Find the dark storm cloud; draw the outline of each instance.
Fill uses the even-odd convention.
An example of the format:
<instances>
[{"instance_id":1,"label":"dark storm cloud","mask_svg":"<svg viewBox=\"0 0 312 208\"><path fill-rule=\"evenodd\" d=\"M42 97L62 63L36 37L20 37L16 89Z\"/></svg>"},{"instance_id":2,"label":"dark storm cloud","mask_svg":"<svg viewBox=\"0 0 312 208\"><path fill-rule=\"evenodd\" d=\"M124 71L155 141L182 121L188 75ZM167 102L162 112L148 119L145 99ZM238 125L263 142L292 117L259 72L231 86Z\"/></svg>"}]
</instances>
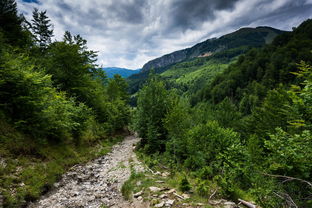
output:
<instances>
[{"instance_id":1,"label":"dark storm cloud","mask_svg":"<svg viewBox=\"0 0 312 208\"><path fill-rule=\"evenodd\" d=\"M147 0L133 0L135 1L119 2L115 1L111 4L108 7L107 11L113 13L113 17L117 19L119 21L125 22L133 24L142 23L144 17L143 15L144 9L146 5Z\"/></svg>"},{"instance_id":2,"label":"dark storm cloud","mask_svg":"<svg viewBox=\"0 0 312 208\"><path fill-rule=\"evenodd\" d=\"M179 28L183 30L189 29L193 29L199 26L203 22L208 20L212 20L216 18L215 12L221 10L228 10L233 9L233 7L238 0L209 0L211 1L205 0L176 0L172 2L170 12L171 16L171 22L169 26L172 28Z\"/></svg>"},{"instance_id":3,"label":"dark storm cloud","mask_svg":"<svg viewBox=\"0 0 312 208\"><path fill-rule=\"evenodd\" d=\"M306 19L312 17L312 0L17 0L19 8L30 20L33 8L37 7L41 10L46 10L54 25L54 31L56 39L61 39L66 29L75 34L80 34L88 41L89 49L99 51L98 63L107 66L116 66L134 68L139 68L149 60L173 51L189 47L208 38L217 37L244 27L269 26L285 30L290 30Z\"/></svg>"}]
</instances>

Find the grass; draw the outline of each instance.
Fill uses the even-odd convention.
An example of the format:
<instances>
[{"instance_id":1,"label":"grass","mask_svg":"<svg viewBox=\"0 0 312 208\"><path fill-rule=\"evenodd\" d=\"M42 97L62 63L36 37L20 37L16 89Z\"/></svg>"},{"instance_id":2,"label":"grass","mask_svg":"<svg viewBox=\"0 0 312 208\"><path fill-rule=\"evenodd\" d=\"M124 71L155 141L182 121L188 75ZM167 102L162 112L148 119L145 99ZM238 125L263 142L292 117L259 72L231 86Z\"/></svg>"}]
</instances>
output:
<instances>
[{"instance_id":1,"label":"grass","mask_svg":"<svg viewBox=\"0 0 312 208\"><path fill-rule=\"evenodd\" d=\"M62 174L63 174L71 167L76 164L86 162L92 159L106 154L111 151L112 146L123 139L123 136L117 136L109 138L104 138L96 142L80 144L79 145L71 143L45 143L35 142L14 130L6 129L7 132L4 134L1 127L0 132L0 193L4 199L4 207L23 207L29 202L37 199L51 188L55 182L59 180Z\"/></svg>"},{"instance_id":2,"label":"grass","mask_svg":"<svg viewBox=\"0 0 312 208\"><path fill-rule=\"evenodd\" d=\"M188 84L193 82L204 77L205 77L206 81L211 79L215 77L217 74L222 72L229 64L228 62L221 61L217 59L200 60L196 59L195 60L181 63L175 65L171 68L161 74L161 76L165 78L173 81L179 84Z\"/></svg>"},{"instance_id":3,"label":"grass","mask_svg":"<svg viewBox=\"0 0 312 208\"><path fill-rule=\"evenodd\" d=\"M144 190L143 199L147 200L150 195L148 192L148 187L153 186L161 187L165 187L170 189L174 188L181 196L183 193L181 190L181 184L184 179L188 180L191 190L188 192L191 198L180 201L176 201L178 207L181 203L188 203L196 208L196 203L202 203L207 204L203 207L209 208L213 207L208 204L208 199L211 194L218 187L215 182L210 181L204 184L206 193L199 189L201 182L198 178L194 172L190 172L180 167L176 167L168 168L164 166L165 162L163 161L168 161L167 159L160 156L151 155L147 155L137 151L138 158L142 161L147 165L155 172L162 172L166 169L171 172L170 177L163 177L149 173L141 174L134 173L127 182L123 185L125 199L131 199L131 194L139 191ZM164 183L157 183L157 181L161 181ZM140 183L138 186L138 181ZM215 195L218 196L218 194Z\"/></svg>"},{"instance_id":4,"label":"grass","mask_svg":"<svg viewBox=\"0 0 312 208\"><path fill-rule=\"evenodd\" d=\"M159 195L163 193L163 192L150 193L148 188L152 186L163 188L165 187L170 189L175 188L181 196L182 192L179 192L179 188L181 180L185 177L185 173L177 173L166 178L159 176L153 175L149 173L140 173L132 172L130 177L123 185L121 190L123 196L125 200L132 200L132 195L140 191L144 191L142 195L144 201L150 201L151 204L156 204L160 202L160 200L151 199L151 195ZM193 192L190 194L191 198L180 201L176 201L176 205L178 206L184 203L188 203L196 207L196 203L204 203L206 208L210 208L211 206L207 204L207 197L202 196L196 193L197 192ZM164 183L159 183L156 181L161 181ZM191 184L192 182L194 186L194 182L192 179Z\"/></svg>"},{"instance_id":5,"label":"grass","mask_svg":"<svg viewBox=\"0 0 312 208\"><path fill-rule=\"evenodd\" d=\"M124 183L121 189L122 194L125 200L131 200L133 192L134 193L136 193L149 187L153 185L154 183L152 179L147 177L146 176L144 173L137 173L133 170L132 169L130 178Z\"/></svg>"}]
</instances>

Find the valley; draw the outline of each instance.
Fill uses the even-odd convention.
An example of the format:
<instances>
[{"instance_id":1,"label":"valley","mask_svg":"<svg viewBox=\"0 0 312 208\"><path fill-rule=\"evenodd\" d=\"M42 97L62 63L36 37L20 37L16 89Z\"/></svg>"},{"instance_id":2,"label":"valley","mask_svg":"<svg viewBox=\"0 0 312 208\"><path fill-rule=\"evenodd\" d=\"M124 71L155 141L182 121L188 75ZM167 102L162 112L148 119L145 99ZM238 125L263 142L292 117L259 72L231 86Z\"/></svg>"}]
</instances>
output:
<instances>
[{"instance_id":1,"label":"valley","mask_svg":"<svg viewBox=\"0 0 312 208\"><path fill-rule=\"evenodd\" d=\"M7 208L96 208L146 208L150 207L201 208L312 208L312 34L311 4L308 0L292 3L282 0L277 3L268 1L208 1L169 0L165 1L84 1L0 0L0 207ZM104 63L108 66L124 66L128 68L102 67Z\"/></svg>"}]
</instances>

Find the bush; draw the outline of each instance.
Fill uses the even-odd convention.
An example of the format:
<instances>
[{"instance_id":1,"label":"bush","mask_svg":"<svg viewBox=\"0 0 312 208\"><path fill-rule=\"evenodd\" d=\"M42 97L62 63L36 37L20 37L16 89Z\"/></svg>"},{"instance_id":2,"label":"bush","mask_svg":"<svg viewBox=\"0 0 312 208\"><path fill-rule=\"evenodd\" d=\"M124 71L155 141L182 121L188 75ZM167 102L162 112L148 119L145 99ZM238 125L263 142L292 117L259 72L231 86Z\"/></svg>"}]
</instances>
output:
<instances>
[{"instance_id":1,"label":"bush","mask_svg":"<svg viewBox=\"0 0 312 208\"><path fill-rule=\"evenodd\" d=\"M179 188L182 192L186 192L192 189L191 188L191 187L189 182L185 176L180 182Z\"/></svg>"},{"instance_id":2,"label":"bush","mask_svg":"<svg viewBox=\"0 0 312 208\"><path fill-rule=\"evenodd\" d=\"M52 85L51 76L47 75L43 72L38 70L30 63L29 58L21 56L13 57L12 55L6 54L7 61L1 66L3 69L0 73L1 77L0 86L0 92L1 104L4 108L4 112L18 130L19 129L38 138L46 137L55 138L69 138L73 130L77 129L81 124L80 122L85 119L86 114L88 114L88 109L82 104L77 106L73 99L68 99L65 93L57 91Z\"/></svg>"}]
</instances>

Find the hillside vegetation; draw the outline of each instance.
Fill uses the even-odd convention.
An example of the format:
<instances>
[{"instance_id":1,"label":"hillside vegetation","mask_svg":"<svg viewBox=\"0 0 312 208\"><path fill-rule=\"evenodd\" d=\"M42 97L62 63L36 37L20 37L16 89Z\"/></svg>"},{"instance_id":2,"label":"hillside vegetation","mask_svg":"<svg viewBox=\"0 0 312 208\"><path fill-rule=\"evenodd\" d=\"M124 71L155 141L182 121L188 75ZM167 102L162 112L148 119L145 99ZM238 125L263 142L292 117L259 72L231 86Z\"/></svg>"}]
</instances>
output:
<instances>
[{"instance_id":1,"label":"hillside vegetation","mask_svg":"<svg viewBox=\"0 0 312 208\"><path fill-rule=\"evenodd\" d=\"M245 52L252 47L259 47L272 42L273 38L284 32L270 27L259 27L255 28L244 28L218 38L209 39L203 42L197 44L190 48L168 54L156 59L152 60L145 64L140 72L129 77L128 80L130 88L130 93L135 93L142 85L146 81L151 70L160 74L168 70L172 71L164 74L165 77L175 74L174 78L178 77L175 75L184 76L187 71L192 72L196 70L199 70L199 71L192 74L198 77L204 74L196 67L203 65L211 65L211 59L214 62L224 64L229 64L233 58ZM181 68L184 68L184 73L181 75ZM175 72L178 67L179 71ZM199 80L197 81L201 82L203 81Z\"/></svg>"},{"instance_id":2,"label":"hillside vegetation","mask_svg":"<svg viewBox=\"0 0 312 208\"><path fill-rule=\"evenodd\" d=\"M115 67L109 67L105 68L102 68L102 69L106 74L108 78L113 78L115 74L119 74L121 77L126 78L134 74L136 74L140 72L140 69L136 69L136 70L121 68Z\"/></svg>"},{"instance_id":3,"label":"hillside vegetation","mask_svg":"<svg viewBox=\"0 0 312 208\"><path fill-rule=\"evenodd\" d=\"M53 33L52 26L45 11L34 10L32 22L27 22L24 17L18 14L15 1L5 0L0 3L0 156L0 206L3 202L4 207L21 207L38 198L42 193L46 192L62 173L75 163L86 161L93 157L107 153L113 142L110 137L127 125L129 114L128 99L126 82L118 75L108 81L103 72L95 65L96 53L88 50L86 41L79 35L73 35L69 32L65 32L63 40L57 41L52 41Z\"/></svg>"},{"instance_id":4,"label":"hillside vegetation","mask_svg":"<svg viewBox=\"0 0 312 208\"><path fill-rule=\"evenodd\" d=\"M225 197L234 200L241 198L252 201L263 207L312 207L312 188L311 184L312 138L311 132L312 104L312 20L307 20L291 32L282 34L275 38L272 43L261 48L253 49L235 59L228 59L233 62L228 67L211 56L202 61L198 59L178 64L159 75L155 74L150 75L148 81L138 93L137 107L133 122L133 126L142 138L140 151L144 154L151 168L168 166L174 176L184 174L184 178L180 182L180 187L185 187L206 198L217 197ZM205 77L206 82L194 91L193 88L200 77ZM187 92L181 94L181 90Z\"/></svg>"}]
</instances>

